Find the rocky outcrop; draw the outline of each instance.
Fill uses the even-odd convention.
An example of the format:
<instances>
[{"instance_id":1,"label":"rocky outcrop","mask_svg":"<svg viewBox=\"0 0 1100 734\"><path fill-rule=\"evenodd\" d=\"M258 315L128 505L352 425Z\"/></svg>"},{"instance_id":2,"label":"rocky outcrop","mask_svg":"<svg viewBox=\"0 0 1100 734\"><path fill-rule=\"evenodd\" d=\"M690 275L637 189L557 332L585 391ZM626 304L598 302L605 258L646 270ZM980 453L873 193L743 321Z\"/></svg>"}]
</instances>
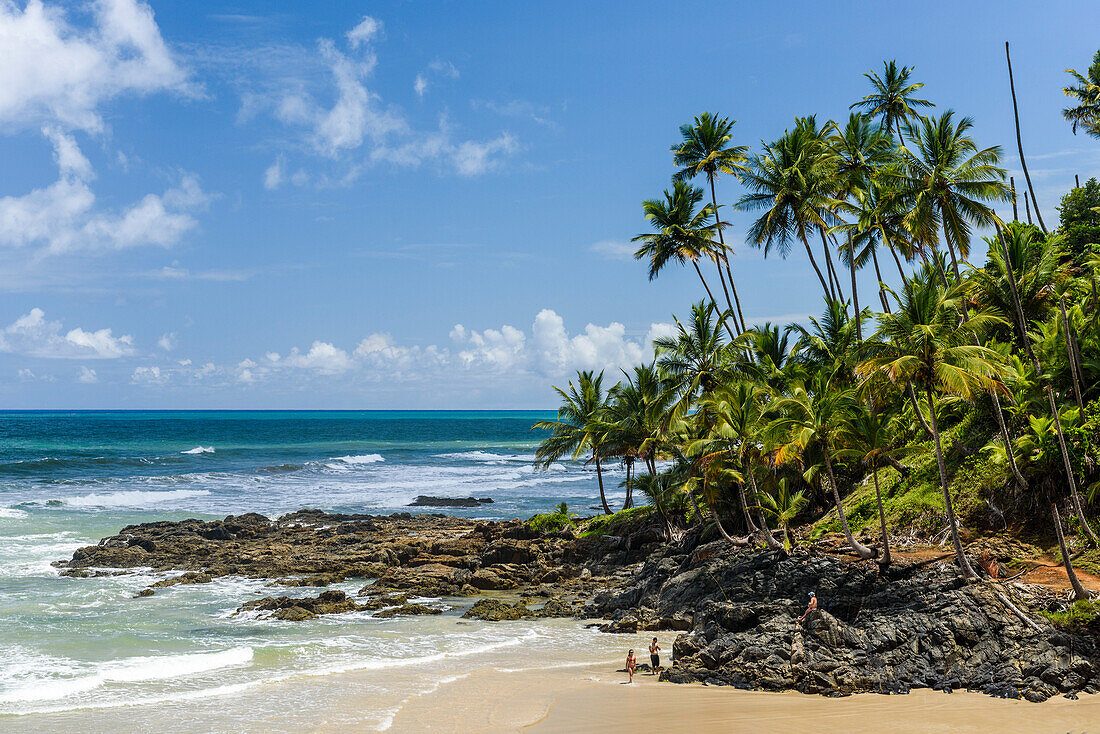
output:
<instances>
[{"instance_id":1,"label":"rocky outcrop","mask_svg":"<svg viewBox=\"0 0 1100 734\"><path fill-rule=\"evenodd\" d=\"M328 590L315 597L267 597L247 602L237 609L237 614L245 612L260 612L260 618L271 618L289 621L302 621L315 618L321 615L342 613L364 609L342 591L336 590Z\"/></svg>"},{"instance_id":2,"label":"rocky outcrop","mask_svg":"<svg viewBox=\"0 0 1100 734\"><path fill-rule=\"evenodd\" d=\"M613 618L603 629L612 632L686 628L673 645L674 665L662 672L662 681L700 682L771 691L790 690L831 695L865 692L901 693L917 687L974 690L993 695L1039 701L1054 695L1100 691L1100 653L1094 640L1063 634L1037 617L1025 623L1000 600L999 594L1018 596L1021 590L992 583L967 583L951 563L894 568L881 575L873 564L856 563L837 557L733 549L721 542L695 547L690 542L678 548L666 548L652 555L641 568L632 588L594 598L588 612ZM801 624L796 620L805 608L809 591L816 591L821 606Z\"/></svg>"},{"instance_id":3,"label":"rocky outcrop","mask_svg":"<svg viewBox=\"0 0 1100 734\"><path fill-rule=\"evenodd\" d=\"M486 504L493 504L492 498L476 498L472 497L464 498L457 498L437 497L421 495L407 506L414 507L464 508L476 507Z\"/></svg>"}]
</instances>

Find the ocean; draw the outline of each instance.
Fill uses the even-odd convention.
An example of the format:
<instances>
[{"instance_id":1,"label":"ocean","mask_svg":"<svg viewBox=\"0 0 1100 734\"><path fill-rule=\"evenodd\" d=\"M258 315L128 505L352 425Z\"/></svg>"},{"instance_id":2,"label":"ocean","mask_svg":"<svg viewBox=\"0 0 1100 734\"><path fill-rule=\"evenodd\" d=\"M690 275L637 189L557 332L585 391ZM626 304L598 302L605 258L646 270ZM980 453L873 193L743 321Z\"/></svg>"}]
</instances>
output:
<instances>
[{"instance_id":1,"label":"ocean","mask_svg":"<svg viewBox=\"0 0 1100 734\"><path fill-rule=\"evenodd\" d=\"M257 512L273 517L305 507L344 512L386 513L418 510L407 505L419 495L493 498L493 504L445 512L488 519L525 518L563 503L586 515L599 503L595 473L568 460L537 471L532 456L540 437L530 426L551 412L12 412L0 413L0 729L7 731L72 731L93 720L114 731L143 730L136 709L158 712L157 731L209 731L214 711L225 731L281 731L309 724L300 707L325 696L324 677L356 671L364 728L383 730L401 702L454 676L455 670L500 663L500 653L516 646L551 664L572 665L612 651L609 640L575 623L466 623L456 610L435 618L376 620L362 612L297 623L266 621L233 613L241 603L262 594L316 595L318 589L269 589L263 580L224 577L210 584L170 587L145 600L132 598L142 587L172 574L142 573L84 579L61 577L51 563L132 523ZM605 480L612 504L622 504L621 473L613 471ZM353 593L364 583L359 579L334 587ZM255 726L257 706L264 711L263 726Z\"/></svg>"}]
</instances>

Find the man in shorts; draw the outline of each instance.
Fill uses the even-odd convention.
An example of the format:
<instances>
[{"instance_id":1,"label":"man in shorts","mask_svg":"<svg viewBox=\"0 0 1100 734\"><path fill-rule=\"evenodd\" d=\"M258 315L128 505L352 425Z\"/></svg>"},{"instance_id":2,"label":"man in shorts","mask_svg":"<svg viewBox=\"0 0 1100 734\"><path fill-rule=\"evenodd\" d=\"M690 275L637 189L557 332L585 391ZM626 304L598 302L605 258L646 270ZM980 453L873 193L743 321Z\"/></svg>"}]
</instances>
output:
<instances>
[{"instance_id":1,"label":"man in shorts","mask_svg":"<svg viewBox=\"0 0 1100 734\"><path fill-rule=\"evenodd\" d=\"M659 655L661 648L658 642L658 638L654 637L649 647L650 658L651 662L651 674L656 675L657 671L660 666L660 655Z\"/></svg>"}]
</instances>

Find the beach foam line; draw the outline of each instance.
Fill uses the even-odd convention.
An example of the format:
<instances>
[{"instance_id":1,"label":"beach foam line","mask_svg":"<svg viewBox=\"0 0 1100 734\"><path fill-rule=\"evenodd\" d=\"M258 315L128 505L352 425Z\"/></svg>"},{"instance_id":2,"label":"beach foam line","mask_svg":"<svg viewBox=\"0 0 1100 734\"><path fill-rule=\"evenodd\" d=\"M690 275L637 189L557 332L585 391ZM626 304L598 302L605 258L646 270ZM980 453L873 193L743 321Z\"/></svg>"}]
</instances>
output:
<instances>
[{"instance_id":1,"label":"beach foam line","mask_svg":"<svg viewBox=\"0 0 1100 734\"><path fill-rule=\"evenodd\" d=\"M354 455L345 456L336 458L333 460L348 464L358 465L363 464L371 464L385 461L384 456L376 454Z\"/></svg>"},{"instance_id":2,"label":"beach foam line","mask_svg":"<svg viewBox=\"0 0 1100 734\"><path fill-rule=\"evenodd\" d=\"M9 519L22 519L28 517L28 513L22 510L16 508L12 508L0 508L0 518Z\"/></svg>"},{"instance_id":3,"label":"beach foam line","mask_svg":"<svg viewBox=\"0 0 1100 734\"><path fill-rule=\"evenodd\" d=\"M51 681L39 681L0 695L0 703L12 703L56 700L93 690L109 683L142 683L190 676L226 667L247 664L253 659L253 649L249 647L240 647L218 652L136 657L103 664L95 674Z\"/></svg>"},{"instance_id":4,"label":"beach foam line","mask_svg":"<svg viewBox=\"0 0 1100 734\"><path fill-rule=\"evenodd\" d=\"M210 454L215 453L215 448L212 446L205 447L200 445L190 449L179 452L182 454L187 455Z\"/></svg>"},{"instance_id":5,"label":"beach foam line","mask_svg":"<svg viewBox=\"0 0 1100 734\"><path fill-rule=\"evenodd\" d=\"M209 490L183 490L157 491L130 490L106 493L99 493L61 499L63 504L75 507L139 507L154 506L167 502L209 495Z\"/></svg>"}]
</instances>

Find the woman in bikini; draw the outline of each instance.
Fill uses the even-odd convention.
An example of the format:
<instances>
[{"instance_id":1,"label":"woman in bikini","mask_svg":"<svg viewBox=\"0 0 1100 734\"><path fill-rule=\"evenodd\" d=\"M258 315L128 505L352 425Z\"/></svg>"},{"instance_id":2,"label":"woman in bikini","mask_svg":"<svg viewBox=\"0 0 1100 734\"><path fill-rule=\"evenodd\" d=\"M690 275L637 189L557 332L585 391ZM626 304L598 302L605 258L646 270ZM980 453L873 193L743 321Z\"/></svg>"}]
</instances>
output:
<instances>
[{"instance_id":1,"label":"woman in bikini","mask_svg":"<svg viewBox=\"0 0 1100 734\"><path fill-rule=\"evenodd\" d=\"M628 653L626 664L626 670L629 675L629 683L632 683L637 664L633 648Z\"/></svg>"}]
</instances>

